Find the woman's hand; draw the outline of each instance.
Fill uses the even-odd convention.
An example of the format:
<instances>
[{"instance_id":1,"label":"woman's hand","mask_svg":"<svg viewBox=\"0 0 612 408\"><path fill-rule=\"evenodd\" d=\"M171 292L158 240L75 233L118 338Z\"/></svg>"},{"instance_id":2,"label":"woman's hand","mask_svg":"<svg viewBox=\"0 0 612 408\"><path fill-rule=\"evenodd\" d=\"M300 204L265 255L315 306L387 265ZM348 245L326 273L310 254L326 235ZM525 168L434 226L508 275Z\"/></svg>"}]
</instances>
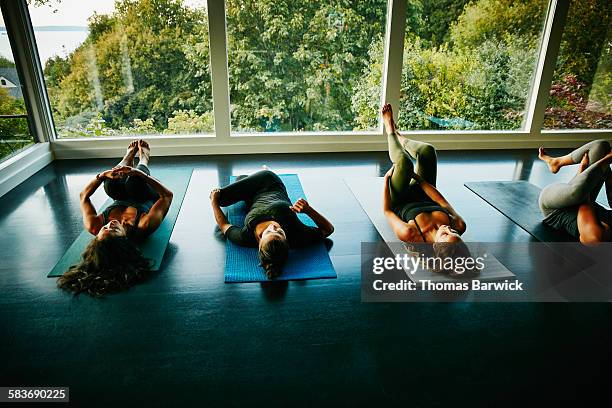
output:
<instances>
[{"instance_id":1,"label":"woman's hand","mask_svg":"<svg viewBox=\"0 0 612 408\"><path fill-rule=\"evenodd\" d=\"M390 178L393 174L394 170L394 163L389 170L388 170L384 176L385 180L386 179Z\"/></svg>"},{"instance_id":2,"label":"woman's hand","mask_svg":"<svg viewBox=\"0 0 612 408\"><path fill-rule=\"evenodd\" d=\"M98 174L98 177L112 179L119 179L124 177L121 172L117 172L117 168L113 168L102 172Z\"/></svg>"},{"instance_id":3,"label":"woman's hand","mask_svg":"<svg viewBox=\"0 0 612 408\"><path fill-rule=\"evenodd\" d=\"M147 174L138 169L128 166L120 166L122 167L117 167L113 169L113 171L116 177L114 178L122 178L132 176L140 176L145 175Z\"/></svg>"},{"instance_id":4,"label":"woman's hand","mask_svg":"<svg viewBox=\"0 0 612 408\"><path fill-rule=\"evenodd\" d=\"M305 199L301 198L300 198L290 207L293 212L298 213L303 213L308 214L311 210L311 208L309 204Z\"/></svg>"},{"instance_id":5,"label":"woman's hand","mask_svg":"<svg viewBox=\"0 0 612 408\"><path fill-rule=\"evenodd\" d=\"M410 176L411 176L416 182L420 184L421 183L424 181L423 177L422 177L413 171L412 172Z\"/></svg>"},{"instance_id":6,"label":"woman's hand","mask_svg":"<svg viewBox=\"0 0 612 408\"><path fill-rule=\"evenodd\" d=\"M217 203L219 199L220 195L220 189L218 188L214 188L210 193L209 197L212 203Z\"/></svg>"}]
</instances>

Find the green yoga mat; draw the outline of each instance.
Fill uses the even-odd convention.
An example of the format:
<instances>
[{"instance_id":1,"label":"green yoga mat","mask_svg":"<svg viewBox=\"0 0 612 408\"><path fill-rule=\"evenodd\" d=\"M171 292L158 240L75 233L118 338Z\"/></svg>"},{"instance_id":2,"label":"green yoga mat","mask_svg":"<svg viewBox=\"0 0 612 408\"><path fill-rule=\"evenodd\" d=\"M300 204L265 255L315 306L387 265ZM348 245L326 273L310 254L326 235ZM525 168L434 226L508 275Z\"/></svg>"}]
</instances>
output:
<instances>
[{"instance_id":1,"label":"green yoga mat","mask_svg":"<svg viewBox=\"0 0 612 408\"><path fill-rule=\"evenodd\" d=\"M176 170L165 170L157 172L153 171L152 175L160 180L174 194L171 206L167 214L159 228L142 243L140 244L140 248L146 258L153 259L154 263L152 270L159 270L164 254L177 218L191 178L192 170ZM46 277L57 277L61 276L73 265L79 263L82 252L93 237L88 231L83 231L76 239ZM104 204L99 211L99 213L114 201L110 198Z\"/></svg>"}]
</instances>

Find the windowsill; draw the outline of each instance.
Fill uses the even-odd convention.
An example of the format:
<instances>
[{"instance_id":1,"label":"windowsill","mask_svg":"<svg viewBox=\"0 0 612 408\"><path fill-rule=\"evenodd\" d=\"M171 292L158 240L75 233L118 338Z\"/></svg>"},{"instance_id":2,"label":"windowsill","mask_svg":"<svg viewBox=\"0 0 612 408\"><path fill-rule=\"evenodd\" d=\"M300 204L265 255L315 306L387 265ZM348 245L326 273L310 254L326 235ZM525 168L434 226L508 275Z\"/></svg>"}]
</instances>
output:
<instances>
[{"instance_id":1,"label":"windowsill","mask_svg":"<svg viewBox=\"0 0 612 408\"><path fill-rule=\"evenodd\" d=\"M20 150L4 160L0 161L0 172L4 171L4 170L14 166L28 159L32 155L42 152L50 152L50 143L35 143L25 147Z\"/></svg>"},{"instance_id":2,"label":"windowsill","mask_svg":"<svg viewBox=\"0 0 612 408\"><path fill-rule=\"evenodd\" d=\"M543 129L541 134L562 134L583 133L587 134L592 133L600 133L609 135L612 133L612 129Z\"/></svg>"},{"instance_id":3,"label":"windowsill","mask_svg":"<svg viewBox=\"0 0 612 408\"><path fill-rule=\"evenodd\" d=\"M172 139L205 139L216 138L214 133L199 134L129 134L114 136L88 137L60 137L54 141L66 142L75 141L83 142L92 141L99 141L103 140L114 141L120 140L121 141L145 138L153 138L157 140Z\"/></svg>"},{"instance_id":4,"label":"windowsill","mask_svg":"<svg viewBox=\"0 0 612 408\"><path fill-rule=\"evenodd\" d=\"M0 197L2 196L44 167L52 162L54 158L50 143L36 143L4 161L0 165Z\"/></svg>"}]
</instances>

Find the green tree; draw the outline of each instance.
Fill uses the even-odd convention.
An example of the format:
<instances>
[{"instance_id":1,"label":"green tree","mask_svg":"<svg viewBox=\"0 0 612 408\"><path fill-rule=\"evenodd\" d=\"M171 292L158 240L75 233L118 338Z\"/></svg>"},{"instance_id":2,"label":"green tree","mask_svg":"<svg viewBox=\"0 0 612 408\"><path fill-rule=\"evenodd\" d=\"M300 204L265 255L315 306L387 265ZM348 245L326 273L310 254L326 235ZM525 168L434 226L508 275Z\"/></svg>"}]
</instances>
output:
<instances>
[{"instance_id":1,"label":"green tree","mask_svg":"<svg viewBox=\"0 0 612 408\"><path fill-rule=\"evenodd\" d=\"M118 129L132 123L136 119L145 120L151 117L158 130L166 129L168 120L174 110L191 109L203 113L212 109L210 94L203 96L202 76L196 72L188 57L198 52L202 58L201 43L207 43L205 10L188 8L179 0L121 0L116 2L116 11L110 16L94 14L89 21L90 34L84 43L66 59L55 58L48 63L45 70L56 110L61 118L70 123L82 116L84 125L91 116L86 112L101 112L107 127Z\"/></svg>"},{"instance_id":2,"label":"green tree","mask_svg":"<svg viewBox=\"0 0 612 408\"><path fill-rule=\"evenodd\" d=\"M368 48L372 41L382 37L385 22L386 2L381 0L323 3L313 0L299 2L275 0L245 1L227 1L227 20L229 48L229 65L233 127L242 130L352 130L354 126L354 113L351 109L351 99L357 87L360 73L368 63Z\"/></svg>"},{"instance_id":3,"label":"green tree","mask_svg":"<svg viewBox=\"0 0 612 408\"><path fill-rule=\"evenodd\" d=\"M2 118L0 121L0 160L6 157L33 142L28 126L27 119L23 118ZM6 88L0 88L0 115L13 115L26 113L25 105L22 99L17 99L11 96Z\"/></svg>"},{"instance_id":4,"label":"green tree","mask_svg":"<svg viewBox=\"0 0 612 408\"><path fill-rule=\"evenodd\" d=\"M450 31L450 42L456 47L462 48L469 47L476 47L487 40L503 41L506 36L510 36L537 39L542 31L545 16L547 10L548 0L479 0L470 3L465 7L456 22L452 24Z\"/></svg>"}]
</instances>

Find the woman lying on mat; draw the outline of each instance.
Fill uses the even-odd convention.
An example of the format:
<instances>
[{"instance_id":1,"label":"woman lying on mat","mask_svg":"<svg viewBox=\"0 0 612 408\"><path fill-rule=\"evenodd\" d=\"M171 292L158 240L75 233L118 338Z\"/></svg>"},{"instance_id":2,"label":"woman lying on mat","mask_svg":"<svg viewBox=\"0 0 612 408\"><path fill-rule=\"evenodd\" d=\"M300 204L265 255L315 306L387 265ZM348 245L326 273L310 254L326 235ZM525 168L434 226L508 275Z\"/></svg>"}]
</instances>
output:
<instances>
[{"instance_id":1,"label":"woman lying on mat","mask_svg":"<svg viewBox=\"0 0 612 408\"><path fill-rule=\"evenodd\" d=\"M544 149L540 148L539 155L540 159L546 162L552 173L557 173L560 168L568 165L579 164L577 174L567 183L558 183L552 184L543 189L539 198L539 204L544 217L544 223L558 229L563 230L586 244L610 241L612 236L610 229L612 218L612 211L605 209L594 201L605 182L608 203L612 206L612 172L609 167L612 160L612 154L609 141L603 140L597 140L589 143L564 156L558 157L550 157Z\"/></svg>"},{"instance_id":2,"label":"woman lying on mat","mask_svg":"<svg viewBox=\"0 0 612 408\"><path fill-rule=\"evenodd\" d=\"M401 136L395 127L391 104L386 104L382 110L383 119L388 137L388 149L393 165L385 176L383 199L384 214L397 237L404 242L423 242L434 243L433 248L437 256L444 258L448 257L469 256L469 250L459 237L466 229L466 224L440 192L436 189L437 157L435 149L432 145ZM416 160L416 172L413 164L412 159Z\"/></svg>"},{"instance_id":3,"label":"woman lying on mat","mask_svg":"<svg viewBox=\"0 0 612 408\"><path fill-rule=\"evenodd\" d=\"M85 228L95 237L89 244L82 255L82 262L71 267L58 281L58 285L62 288L76 293L87 292L92 295L99 296L105 293L123 290L144 279L150 270L150 260L144 258L136 244L144 239L158 228L167 213L173 198L173 193L151 176L148 167L150 156L150 149L147 141L139 140L131 142L123 159L116 167L98 174L84 189L80 195L81 210ZM116 200L99 215L90 200L91 195L103 184L106 195ZM139 165L133 168L135 153L139 153Z\"/></svg>"},{"instance_id":4,"label":"woman lying on mat","mask_svg":"<svg viewBox=\"0 0 612 408\"><path fill-rule=\"evenodd\" d=\"M229 240L241 246L258 247L260 263L264 269L267 277L271 279L279 276L288 257L289 248L304 246L328 237L334 230L333 225L323 216L310 206L306 200L300 198L292 205L285 186L279 176L269 170L263 170L248 176L239 176L235 182L223 188L212 190L210 197L215 219L220 229ZM244 200L248 208L243 227L239 228L229 223L221 208L238 202ZM297 213L305 213L316 223L317 227L306 226L297 218Z\"/></svg>"}]
</instances>

